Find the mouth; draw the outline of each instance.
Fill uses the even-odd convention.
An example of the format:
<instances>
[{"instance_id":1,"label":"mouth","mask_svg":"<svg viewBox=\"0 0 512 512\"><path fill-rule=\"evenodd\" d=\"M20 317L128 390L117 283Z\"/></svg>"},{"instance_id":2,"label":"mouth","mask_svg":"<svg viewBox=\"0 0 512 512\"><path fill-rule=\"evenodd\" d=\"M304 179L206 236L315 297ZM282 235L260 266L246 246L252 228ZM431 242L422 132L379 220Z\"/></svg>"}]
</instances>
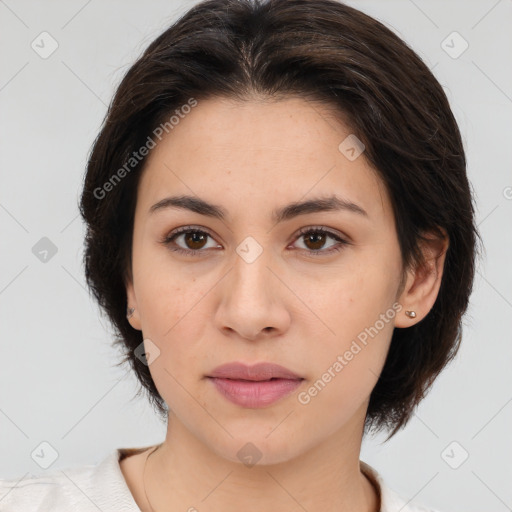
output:
<instances>
[{"instance_id":1,"label":"mouth","mask_svg":"<svg viewBox=\"0 0 512 512\"><path fill-rule=\"evenodd\" d=\"M284 367L273 363L260 363L252 366L248 366L242 363L229 363L216 368L211 374L207 376L224 398L237 405L248 408L260 408L268 406L283 398L291 393L300 386L304 378Z\"/></svg>"},{"instance_id":2,"label":"mouth","mask_svg":"<svg viewBox=\"0 0 512 512\"><path fill-rule=\"evenodd\" d=\"M248 381L269 381L273 379L304 380L301 376L287 368L277 364L264 362L250 366L243 363L235 362L231 362L220 366L214 369L208 377Z\"/></svg>"}]
</instances>

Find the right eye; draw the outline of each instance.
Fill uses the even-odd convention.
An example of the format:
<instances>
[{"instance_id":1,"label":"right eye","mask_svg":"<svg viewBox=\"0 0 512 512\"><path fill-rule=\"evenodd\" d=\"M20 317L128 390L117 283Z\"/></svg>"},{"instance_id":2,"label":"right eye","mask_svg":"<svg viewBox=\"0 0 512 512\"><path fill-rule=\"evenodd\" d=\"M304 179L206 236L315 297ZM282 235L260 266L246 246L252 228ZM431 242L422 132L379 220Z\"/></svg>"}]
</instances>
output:
<instances>
[{"instance_id":1,"label":"right eye","mask_svg":"<svg viewBox=\"0 0 512 512\"><path fill-rule=\"evenodd\" d=\"M198 253L203 252L203 248L208 248L205 244L207 241L208 237L212 238L209 233L201 229L196 228L192 226L184 226L186 227L179 228L166 235L161 242L165 245L172 251L191 256L198 255ZM176 241L180 239L185 246L178 245ZM217 245L209 248L218 247Z\"/></svg>"}]
</instances>

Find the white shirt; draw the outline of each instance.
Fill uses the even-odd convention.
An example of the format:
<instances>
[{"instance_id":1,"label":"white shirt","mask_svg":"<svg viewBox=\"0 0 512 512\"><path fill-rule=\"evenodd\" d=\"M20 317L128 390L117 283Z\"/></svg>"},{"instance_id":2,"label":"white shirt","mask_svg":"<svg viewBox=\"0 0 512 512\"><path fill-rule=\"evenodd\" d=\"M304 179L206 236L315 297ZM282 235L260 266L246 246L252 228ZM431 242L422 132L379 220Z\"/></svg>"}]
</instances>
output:
<instances>
[{"instance_id":1,"label":"white shirt","mask_svg":"<svg viewBox=\"0 0 512 512\"><path fill-rule=\"evenodd\" d=\"M0 512L72 512L140 512L122 473L119 463L120 458L147 449L147 448L121 448L114 450L99 463L61 470L54 470L41 475L0 480ZM410 503L387 488L378 473L365 463L361 462L361 469L373 482L380 491L381 507L380 512L437 512Z\"/></svg>"}]
</instances>

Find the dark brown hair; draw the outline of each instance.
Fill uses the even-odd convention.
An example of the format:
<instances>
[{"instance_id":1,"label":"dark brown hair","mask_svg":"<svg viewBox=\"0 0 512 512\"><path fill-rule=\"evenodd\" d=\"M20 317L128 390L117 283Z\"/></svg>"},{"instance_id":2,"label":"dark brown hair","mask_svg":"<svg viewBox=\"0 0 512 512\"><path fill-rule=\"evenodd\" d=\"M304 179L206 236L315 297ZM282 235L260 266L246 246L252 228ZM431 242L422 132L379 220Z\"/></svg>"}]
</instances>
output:
<instances>
[{"instance_id":1,"label":"dark brown hair","mask_svg":"<svg viewBox=\"0 0 512 512\"><path fill-rule=\"evenodd\" d=\"M87 225L84 260L87 283L115 328L116 342L124 348L124 362L129 361L152 404L165 419L167 409L152 380L149 369L133 352L143 341L141 332L132 328L126 318L126 281L131 275L131 245L138 182L146 159L130 160L138 149L147 144L155 129L193 98L197 102L212 97L225 97L244 101L256 95L272 99L294 96L321 102L335 111L366 147L364 155L385 183L392 202L404 266L422 263L419 242L425 232L449 235L449 243L441 286L436 302L428 315L414 326L395 329L386 363L369 400L366 428L390 430L392 435L405 424L441 370L453 358L460 344L461 322L472 289L478 234L474 221L473 199L466 175L466 161L460 133L443 89L423 61L403 41L381 23L359 11L334 0L210 0L197 4L152 42L126 74L117 90L89 158L79 210Z\"/></svg>"}]
</instances>

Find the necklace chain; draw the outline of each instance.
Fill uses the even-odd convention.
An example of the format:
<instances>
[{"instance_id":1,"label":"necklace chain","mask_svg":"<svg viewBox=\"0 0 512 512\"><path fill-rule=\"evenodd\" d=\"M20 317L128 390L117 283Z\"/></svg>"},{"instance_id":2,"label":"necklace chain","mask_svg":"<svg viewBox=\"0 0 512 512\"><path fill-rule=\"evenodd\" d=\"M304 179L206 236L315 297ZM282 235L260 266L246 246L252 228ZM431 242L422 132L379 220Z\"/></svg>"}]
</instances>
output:
<instances>
[{"instance_id":1,"label":"necklace chain","mask_svg":"<svg viewBox=\"0 0 512 512\"><path fill-rule=\"evenodd\" d=\"M153 449L147 456L145 462L143 472L143 487L146 499L149 506L151 510L151 512L155 512L149 500L146 489L145 480L145 474L146 470L147 462L149 458L161 445L159 445Z\"/></svg>"}]
</instances>

